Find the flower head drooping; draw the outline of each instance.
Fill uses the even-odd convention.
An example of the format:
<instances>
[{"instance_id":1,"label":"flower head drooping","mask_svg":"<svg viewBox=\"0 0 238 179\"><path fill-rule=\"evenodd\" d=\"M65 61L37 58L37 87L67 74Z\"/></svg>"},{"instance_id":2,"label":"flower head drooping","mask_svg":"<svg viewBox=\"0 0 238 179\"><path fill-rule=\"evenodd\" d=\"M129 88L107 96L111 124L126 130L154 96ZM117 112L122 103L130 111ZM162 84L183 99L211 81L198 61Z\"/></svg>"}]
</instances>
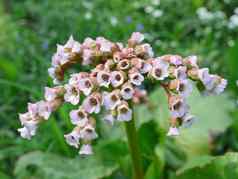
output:
<instances>
[{"instance_id":1,"label":"flower head drooping","mask_svg":"<svg viewBox=\"0 0 238 179\"><path fill-rule=\"evenodd\" d=\"M178 55L165 55L158 57L154 57L154 53L151 45L147 43L143 43L144 35L139 32L134 32L129 39L127 45L117 42L113 42L103 37L97 37L95 40L91 38L86 38L82 43L78 42L71 36L67 42L63 45L57 45L56 53L52 57L51 67L48 70L49 74L57 86L51 87L45 87L44 99L35 103L29 103L27 113L19 114L20 122L22 126L18 131L23 138L29 139L36 134L39 124L49 119L51 113L64 103L70 103L78 106L69 113L70 120L74 127L70 133L64 135L66 141L69 145L79 149L79 154L85 155L89 155L93 153L92 145L93 140L97 139L98 135L96 131L96 121L93 115L98 114L102 111L104 115L101 119L112 125L116 122L127 122L131 120L133 113L132 109L133 105L148 102L148 95L146 89L147 85L143 85L145 81L158 82L161 87L165 90L168 97L169 108L171 117L170 121L171 125L168 131L168 136L177 136L182 128L190 127L197 118L189 113L190 106L187 103L187 97L191 94L193 86L197 86L201 93L207 95L217 95L224 91L227 84L226 80L217 75L210 74L208 68L199 68L197 57L193 55L185 58ZM70 74L68 81L63 84L66 70L75 64L86 65L87 72L82 72Z\"/></svg>"}]
</instances>

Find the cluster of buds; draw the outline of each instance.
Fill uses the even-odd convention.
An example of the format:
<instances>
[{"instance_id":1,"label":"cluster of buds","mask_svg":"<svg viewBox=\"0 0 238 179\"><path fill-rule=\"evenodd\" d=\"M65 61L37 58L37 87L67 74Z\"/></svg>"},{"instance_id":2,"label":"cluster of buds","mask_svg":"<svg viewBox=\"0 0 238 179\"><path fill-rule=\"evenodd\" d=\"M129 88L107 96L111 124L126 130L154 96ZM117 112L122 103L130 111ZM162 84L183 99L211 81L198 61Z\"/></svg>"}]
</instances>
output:
<instances>
[{"instance_id":1,"label":"cluster of buds","mask_svg":"<svg viewBox=\"0 0 238 179\"><path fill-rule=\"evenodd\" d=\"M66 45L57 45L57 51L52 58L52 67L48 70L50 75L53 79L54 84L59 85L52 88L45 88L45 101L41 101L34 104L29 104L28 112L24 114L20 114L20 119L23 126L19 131L22 137L29 139L34 136L38 125L40 122L48 119L51 112L55 110L64 102L77 106L77 108L71 111L69 115L72 123L75 126L71 132L65 135L66 142L70 145L80 149L78 153L87 155L93 153L91 145L92 141L97 138L95 114L102 113L104 121L112 125L115 121L131 121L133 112L132 108L134 104L142 103L147 101L147 92L143 88L143 83L145 80L156 81L164 88L168 97L169 108L171 113L171 126L167 135L178 135L180 126L189 127L195 118L189 112L189 107L185 100L191 93L193 87L196 83L199 90L208 95L213 94L220 94L226 86L227 81L216 75L211 75L207 68L199 68L197 62L196 56L190 56L186 58L176 55L166 55L159 57L154 57L154 53L149 43L142 43L144 39L144 35L138 32L134 32L128 41L128 44L124 47L122 43L114 43L100 36L94 40L90 38L86 38L82 44L76 41L71 36ZM75 73L71 75L67 83L64 83L64 72L71 66L77 63L91 67L91 71Z\"/></svg>"}]
</instances>

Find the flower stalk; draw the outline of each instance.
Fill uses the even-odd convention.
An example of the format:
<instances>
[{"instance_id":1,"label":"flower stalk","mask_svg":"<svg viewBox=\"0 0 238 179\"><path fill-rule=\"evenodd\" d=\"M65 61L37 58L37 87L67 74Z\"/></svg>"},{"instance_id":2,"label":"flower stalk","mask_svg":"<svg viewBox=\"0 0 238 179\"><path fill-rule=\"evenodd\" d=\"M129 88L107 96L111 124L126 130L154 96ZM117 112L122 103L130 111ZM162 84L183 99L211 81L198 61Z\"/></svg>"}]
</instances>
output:
<instances>
[{"instance_id":1,"label":"flower stalk","mask_svg":"<svg viewBox=\"0 0 238 179\"><path fill-rule=\"evenodd\" d=\"M141 157L138 142L138 137L136 131L134 116L134 114L132 118L130 121L126 122L125 123L125 127L127 136L128 144L132 161L133 173L133 179L143 179L143 170Z\"/></svg>"}]
</instances>

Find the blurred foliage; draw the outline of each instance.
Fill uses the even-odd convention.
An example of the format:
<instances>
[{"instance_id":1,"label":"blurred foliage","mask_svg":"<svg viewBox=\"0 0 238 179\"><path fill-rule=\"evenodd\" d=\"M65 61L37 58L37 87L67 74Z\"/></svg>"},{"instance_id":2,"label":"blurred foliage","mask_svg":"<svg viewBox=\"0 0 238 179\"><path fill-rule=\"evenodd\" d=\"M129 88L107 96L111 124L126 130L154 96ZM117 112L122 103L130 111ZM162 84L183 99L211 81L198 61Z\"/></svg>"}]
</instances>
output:
<instances>
[{"instance_id":1,"label":"blurred foliage","mask_svg":"<svg viewBox=\"0 0 238 179\"><path fill-rule=\"evenodd\" d=\"M229 88L224 96L204 98L195 91L189 101L192 111L198 119L195 125L190 129L184 129L181 136L174 138L165 137L168 126L168 112L164 93L154 83L144 86L151 92L149 104L136 107L137 126L143 160L143 165L146 179L203 178L207 177L228 178L237 178L237 153L224 154L229 151L238 152L238 110L234 106L237 99L237 87L235 83L238 78L238 27L232 29L228 27L230 19L238 5L238 0L178 0L113 0L109 1L97 0L83 0L79 1L67 0L40 0L0 0L0 85L1 89L0 102L0 179L14 178L35 179L42 178L69 179L73 178L92 179L102 178L109 179L131 179L131 163L124 133L123 125L116 124L112 127L106 125L98 119L98 131L101 138L94 144L95 150L95 155L88 158L80 158L76 151L67 145L64 140L63 134L71 130L68 113L72 107L65 105L46 123L41 126L37 135L32 141L26 141L18 137L16 130L19 126L17 113L24 112L27 102L38 100L42 95L44 86L52 84L47 75L47 68L50 64L50 59L56 48L56 43L64 43L71 33L77 40L81 41L86 37L104 36L114 41L125 41L133 31L140 31L146 34L146 41L151 43L157 55L172 53L178 53L184 56L194 54L198 55L202 66L208 66L212 71L222 75L229 80ZM208 21L201 19L198 14L198 9L204 7L215 17Z\"/></svg>"}]
</instances>

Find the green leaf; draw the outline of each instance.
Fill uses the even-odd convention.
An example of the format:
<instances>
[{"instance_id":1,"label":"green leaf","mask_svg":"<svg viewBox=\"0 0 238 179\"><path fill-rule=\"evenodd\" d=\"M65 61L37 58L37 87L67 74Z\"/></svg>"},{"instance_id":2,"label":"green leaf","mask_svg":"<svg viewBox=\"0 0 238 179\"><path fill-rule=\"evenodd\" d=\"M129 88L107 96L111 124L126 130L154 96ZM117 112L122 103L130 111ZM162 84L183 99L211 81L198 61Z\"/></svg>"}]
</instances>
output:
<instances>
[{"instance_id":1,"label":"green leaf","mask_svg":"<svg viewBox=\"0 0 238 179\"><path fill-rule=\"evenodd\" d=\"M156 160L152 162L148 168L145 174L145 177L143 178L148 179L156 179L160 178L161 174L161 170L157 161Z\"/></svg>"},{"instance_id":2,"label":"green leaf","mask_svg":"<svg viewBox=\"0 0 238 179\"><path fill-rule=\"evenodd\" d=\"M0 171L0 178L3 179L10 179L10 177L4 173Z\"/></svg>"},{"instance_id":3,"label":"green leaf","mask_svg":"<svg viewBox=\"0 0 238 179\"><path fill-rule=\"evenodd\" d=\"M158 144L159 140L159 132L157 130L157 125L155 121L150 121L141 125L141 126L138 131L139 143L141 152L145 155L149 156L153 155L155 146Z\"/></svg>"},{"instance_id":4,"label":"green leaf","mask_svg":"<svg viewBox=\"0 0 238 179\"><path fill-rule=\"evenodd\" d=\"M210 146L209 145L210 133L214 131L219 132L223 132L226 128L230 126L232 121L230 117L229 113L234 107L233 103L229 99L227 95L213 96L201 96L195 89L193 95L189 98L189 102L191 109L191 113L197 117L197 120L191 128L187 129L183 129L180 136L175 139L181 147L186 151L189 157L195 155L199 155L197 156L208 154Z\"/></svg>"},{"instance_id":5,"label":"green leaf","mask_svg":"<svg viewBox=\"0 0 238 179\"><path fill-rule=\"evenodd\" d=\"M200 158L195 158L188 162L182 169L177 172L178 176L177 179L192 179L190 178L197 179L210 179L216 177L216 179L234 179L238 178L238 153L227 153L226 155L222 156L214 157L204 156Z\"/></svg>"},{"instance_id":6,"label":"green leaf","mask_svg":"<svg viewBox=\"0 0 238 179\"><path fill-rule=\"evenodd\" d=\"M17 161L15 171L15 175L19 178L26 178L27 175L34 176L34 175L41 176L40 178L46 179L50 178L55 179L77 179L81 178L94 179L98 179L103 177L110 176L118 167L118 165L111 161L107 160L102 160L96 155L85 157L78 157L74 159L59 156L54 154L39 152L33 152L27 154L23 156Z\"/></svg>"}]
</instances>

